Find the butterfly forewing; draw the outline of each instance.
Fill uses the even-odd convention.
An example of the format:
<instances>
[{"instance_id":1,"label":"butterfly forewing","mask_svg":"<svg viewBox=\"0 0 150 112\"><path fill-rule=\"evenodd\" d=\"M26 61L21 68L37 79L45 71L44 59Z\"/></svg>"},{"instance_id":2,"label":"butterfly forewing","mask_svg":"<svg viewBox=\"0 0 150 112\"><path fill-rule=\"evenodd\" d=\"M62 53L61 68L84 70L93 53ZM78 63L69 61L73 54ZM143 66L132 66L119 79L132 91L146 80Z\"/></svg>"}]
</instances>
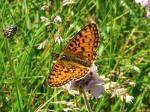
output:
<instances>
[{"instance_id":1,"label":"butterfly forewing","mask_svg":"<svg viewBox=\"0 0 150 112\"><path fill-rule=\"evenodd\" d=\"M81 30L81 31L76 34L70 42L68 46L64 49L64 53L67 54L73 55L82 59L82 60L89 61L90 61L92 64L96 57L97 48L100 40L99 38L97 26L93 23L92 23L88 25L82 29Z\"/></svg>"},{"instance_id":2,"label":"butterfly forewing","mask_svg":"<svg viewBox=\"0 0 150 112\"><path fill-rule=\"evenodd\" d=\"M73 80L76 80L81 78L85 76L88 72L90 66L94 61L96 57L99 40L98 30L95 24L93 23L90 24L86 26L82 29L73 37L68 45L63 49L62 54L63 55L60 55L56 63L52 68L48 81L49 85L53 86L54 87L58 87L63 85Z\"/></svg>"}]
</instances>

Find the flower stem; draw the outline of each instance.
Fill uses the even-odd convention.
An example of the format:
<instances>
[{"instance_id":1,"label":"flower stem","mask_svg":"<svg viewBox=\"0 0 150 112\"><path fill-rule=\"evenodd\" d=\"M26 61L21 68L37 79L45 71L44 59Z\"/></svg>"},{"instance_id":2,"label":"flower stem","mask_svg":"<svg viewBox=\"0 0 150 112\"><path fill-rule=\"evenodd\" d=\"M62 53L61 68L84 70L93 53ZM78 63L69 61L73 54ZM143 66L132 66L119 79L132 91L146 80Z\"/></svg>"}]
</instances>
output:
<instances>
[{"instance_id":1,"label":"flower stem","mask_svg":"<svg viewBox=\"0 0 150 112\"><path fill-rule=\"evenodd\" d=\"M84 99L88 112L93 112L88 101L85 90L82 88L82 91Z\"/></svg>"}]
</instances>

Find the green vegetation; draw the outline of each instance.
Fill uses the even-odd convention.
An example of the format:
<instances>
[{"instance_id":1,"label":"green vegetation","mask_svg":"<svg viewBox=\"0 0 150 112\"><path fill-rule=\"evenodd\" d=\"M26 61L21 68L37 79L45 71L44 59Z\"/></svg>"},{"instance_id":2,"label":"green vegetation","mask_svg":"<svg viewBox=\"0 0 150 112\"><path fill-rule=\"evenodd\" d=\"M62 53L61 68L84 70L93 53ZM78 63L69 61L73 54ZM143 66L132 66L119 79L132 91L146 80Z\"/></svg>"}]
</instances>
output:
<instances>
[{"instance_id":1,"label":"green vegetation","mask_svg":"<svg viewBox=\"0 0 150 112\"><path fill-rule=\"evenodd\" d=\"M73 3L64 6L60 0L55 0L51 1L47 0L43 1L35 0L25 1L27 0L1 0L0 5L0 24L1 28L0 31L0 112L31 112L36 111L39 107L43 106L42 111L48 111L53 110L56 112L61 112L67 109L71 109L70 112L86 112L87 110L82 95L77 95L73 96L61 88L52 88L47 85L47 81L50 70L54 60L53 53L61 53L62 47L66 45L73 35L86 25L94 21L97 25L99 29L101 41L98 54L99 54L98 58L96 62L100 76L104 76L110 80L104 83L115 82L119 84L119 88L125 88L130 96L134 96L133 103L127 103L118 96L111 97L116 88L109 93L105 92L101 98L88 100L94 112L150 112L150 19L146 18L146 10L131 0L77 0ZM6 38L2 31L13 24L17 25L18 29L15 35L11 38ZM48 46L40 50L37 49L40 43L46 39L48 39ZM60 44L56 43L54 39L56 35L62 36L63 40ZM42 21L40 17L45 17L49 20ZM61 20L54 20L56 16L60 16ZM131 86L130 82L134 83L134 86Z\"/></svg>"}]
</instances>

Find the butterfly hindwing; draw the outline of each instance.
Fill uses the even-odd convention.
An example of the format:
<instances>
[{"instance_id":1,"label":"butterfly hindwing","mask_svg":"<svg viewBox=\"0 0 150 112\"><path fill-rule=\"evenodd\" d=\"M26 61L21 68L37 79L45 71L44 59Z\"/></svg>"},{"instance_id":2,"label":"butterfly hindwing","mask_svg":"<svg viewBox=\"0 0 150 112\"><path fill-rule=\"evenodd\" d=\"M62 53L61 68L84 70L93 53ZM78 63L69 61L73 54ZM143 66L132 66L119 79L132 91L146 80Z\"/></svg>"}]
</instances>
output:
<instances>
[{"instance_id":1,"label":"butterfly hindwing","mask_svg":"<svg viewBox=\"0 0 150 112\"><path fill-rule=\"evenodd\" d=\"M63 61L59 60L57 62L53 67L50 74L48 82L52 87L58 87L63 85L69 82L70 81L82 78L83 77L87 74L88 70L88 68L81 66L74 66L74 65L70 63L69 62L66 66Z\"/></svg>"}]
</instances>

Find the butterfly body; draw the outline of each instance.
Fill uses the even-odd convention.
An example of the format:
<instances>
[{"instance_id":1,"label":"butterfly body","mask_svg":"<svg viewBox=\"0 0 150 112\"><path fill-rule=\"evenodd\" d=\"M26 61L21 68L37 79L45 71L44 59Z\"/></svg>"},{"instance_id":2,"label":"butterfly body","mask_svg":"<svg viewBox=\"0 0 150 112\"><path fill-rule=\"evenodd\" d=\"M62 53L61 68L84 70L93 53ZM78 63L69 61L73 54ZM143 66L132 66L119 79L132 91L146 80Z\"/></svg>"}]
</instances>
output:
<instances>
[{"instance_id":1,"label":"butterfly body","mask_svg":"<svg viewBox=\"0 0 150 112\"><path fill-rule=\"evenodd\" d=\"M54 64L50 73L49 79L48 82L50 86L54 87L58 87L63 85L69 82L70 81L77 80L83 78L87 74L92 63L94 63L94 62L96 58L98 45L99 43L99 38L97 26L93 23L90 24L86 26L73 37L70 42L63 50L56 63L57 64Z\"/></svg>"},{"instance_id":2,"label":"butterfly body","mask_svg":"<svg viewBox=\"0 0 150 112\"><path fill-rule=\"evenodd\" d=\"M63 55L61 58L62 61L66 61L67 63L70 62L72 63L73 61L73 63L82 65L86 67L90 67L91 64L89 60L87 60L85 61L78 57L75 57L71 55Z\"/></svg>"}]
</instances>

